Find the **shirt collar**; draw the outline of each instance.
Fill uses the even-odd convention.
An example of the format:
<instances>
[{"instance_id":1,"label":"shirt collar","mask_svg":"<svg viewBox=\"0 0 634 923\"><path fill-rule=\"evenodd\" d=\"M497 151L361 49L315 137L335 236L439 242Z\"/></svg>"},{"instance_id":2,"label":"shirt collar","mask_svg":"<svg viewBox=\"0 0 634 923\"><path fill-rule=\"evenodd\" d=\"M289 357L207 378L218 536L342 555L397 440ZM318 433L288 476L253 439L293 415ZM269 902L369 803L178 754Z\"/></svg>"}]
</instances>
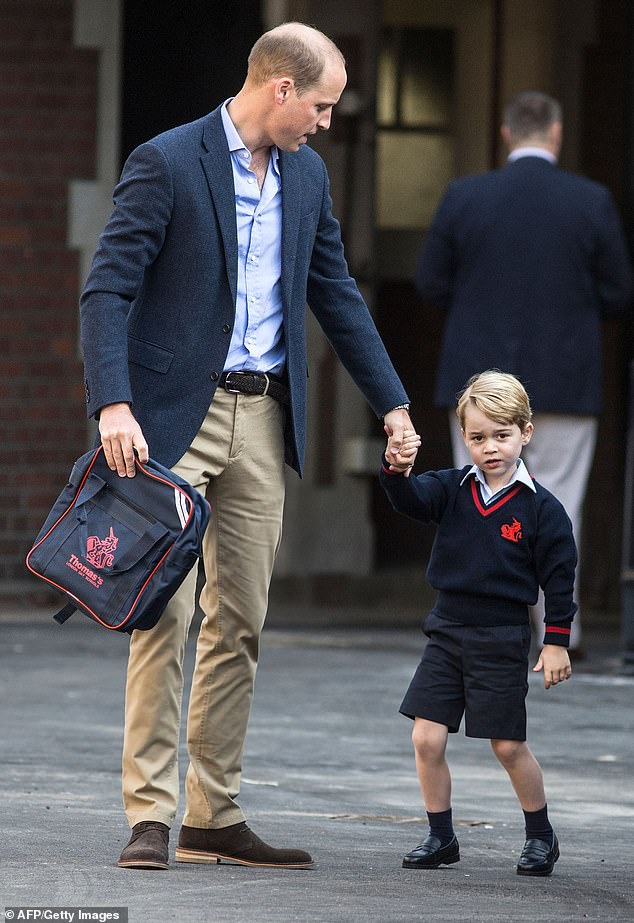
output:
<instances>
[{"instance_id":1,"label":"shirt collar","mask_svg":"<svg viewBox=\"0 0 634 923\"><path fill-rule=\"evenodd\" d=\"M553 153L543 148L534 146L522 146L514 149L509 155L507 161L509 162L513 162L520 158L527 157L538 157L546 160L554 165L557 164L557 159Z\"/></svg>"},{"instance_id":2,"label":"shirt collar","mask_svg":"<svg viewBox=\"0 0 634 923\"><path fill-rule=\"evenodd\" d=\"M532 479L521 457L517 463L517 467L515 472L509 482L502 489L509 487L514 483L519 482L529 487L536 494L536 489ZM471 476L475 476L477 480L488 488L484 473L475 463L467 472L461 481L459 486L462 486Z\"/></svg>"},{"instance_id":3,"label":"shirt collar","mask_svg":"<svg viewBox=\"0 0 634 923\"><path fill-rule=\"evenodd\" d=\"M250 161L251 152L247 149L236 128L228 112L227 108L228 104L232 101L233 97L229 97L223 104L221 108L221 116L224 130L230 152L247 151ZM275 172L279 177L279 150L274 144L271 148L271 163Z\"/></svg>"}]
</instances>

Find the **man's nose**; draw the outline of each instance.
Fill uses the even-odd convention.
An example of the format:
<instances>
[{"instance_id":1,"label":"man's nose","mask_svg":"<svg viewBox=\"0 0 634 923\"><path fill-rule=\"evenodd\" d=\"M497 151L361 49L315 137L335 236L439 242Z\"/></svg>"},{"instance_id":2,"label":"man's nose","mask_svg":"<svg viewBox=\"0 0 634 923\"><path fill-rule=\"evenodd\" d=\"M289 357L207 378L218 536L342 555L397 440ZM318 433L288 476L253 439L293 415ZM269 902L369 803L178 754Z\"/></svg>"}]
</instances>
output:
<instances>
[{"instance_id":1,"label":"man's nose","mask_svg":"<svg viewBox=\"0 0 634 923\"><path fill-rule=\"evenodd\" d=\"M326 130L330 127L331 117L331 109L321 115L317 122L317 126L322 130Z\"/></svg>"}]
</instances>

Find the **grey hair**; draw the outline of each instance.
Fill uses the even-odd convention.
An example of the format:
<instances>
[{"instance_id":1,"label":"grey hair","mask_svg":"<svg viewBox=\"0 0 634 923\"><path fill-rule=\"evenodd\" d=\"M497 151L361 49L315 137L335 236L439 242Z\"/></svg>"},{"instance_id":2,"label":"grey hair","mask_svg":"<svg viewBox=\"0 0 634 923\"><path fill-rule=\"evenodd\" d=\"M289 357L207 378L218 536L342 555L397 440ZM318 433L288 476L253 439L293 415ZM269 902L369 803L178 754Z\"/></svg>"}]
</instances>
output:
<instances>
[{"instance_id":1,"label":"grey hair","mask_svg":"<svg viewBox=\"0 0 634 923\"><path fill-rule=\"evenodd\" d=\"M509 99L504 111L503 123L508 129L513 139L520 141L534 137L545 138L551 126L556 122L562 122L562 109L560 104L554 99L538 91L524 91Z\"/></svg>"}]
</instances>

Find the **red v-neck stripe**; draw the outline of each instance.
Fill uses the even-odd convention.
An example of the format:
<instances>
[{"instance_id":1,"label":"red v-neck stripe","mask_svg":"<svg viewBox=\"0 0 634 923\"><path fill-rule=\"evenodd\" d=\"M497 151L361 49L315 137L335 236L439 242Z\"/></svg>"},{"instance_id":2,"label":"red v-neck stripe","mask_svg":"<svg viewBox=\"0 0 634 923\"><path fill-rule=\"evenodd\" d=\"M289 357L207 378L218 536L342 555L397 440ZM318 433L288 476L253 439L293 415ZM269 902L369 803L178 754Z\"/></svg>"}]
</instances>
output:
<instances>
[{"instance_id":1,"label":"red v-neck stripe","mask_svg":"<svg viewBox=\"0 0 634 923\"><path fill-rule=\"evenodd\" d=\"M498 509L519 492L523 484L518 483L515 487L508 491L501 499L491 506L485 507L482 503L478 492L478 488L476 482L477 480L474 476L471 480L471 487L473 499L476 506L482 516L487 517Z\"/></svg>"}]
</instances>

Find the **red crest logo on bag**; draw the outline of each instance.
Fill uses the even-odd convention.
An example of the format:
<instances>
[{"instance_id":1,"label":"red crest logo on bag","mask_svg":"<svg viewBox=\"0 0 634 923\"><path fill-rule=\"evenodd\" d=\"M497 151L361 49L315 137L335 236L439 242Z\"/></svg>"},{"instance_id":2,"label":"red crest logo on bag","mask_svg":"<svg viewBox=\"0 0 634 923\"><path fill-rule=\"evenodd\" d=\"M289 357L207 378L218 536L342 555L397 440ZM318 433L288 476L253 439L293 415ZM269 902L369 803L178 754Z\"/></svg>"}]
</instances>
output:
<instances>
[{"instance_id":1,"label":"red crest logo on bag","mask_svg":"<svg viewBox=\"0 0 634 923\"><path fill-rule=\"evenodd\" d=\"M87 540L86 560L94 567L98 569L112 566L114 559L114 553L118 544L118 539L115 535L111 526L107 538L101 539L96 536L90 536Z\"/></svg>"},{"instance_id":2,"label":"red crest logo on bag","mask_svg":"<svg viewBox=\"0 0 634 923\"><path fill-rule=\"evenodd\" d=\"M503 538L513 542L519 542L522 537L522 525L514 516L512 524L503 524L501 527L501 534Z\"/></svg>"}]
</instances>

